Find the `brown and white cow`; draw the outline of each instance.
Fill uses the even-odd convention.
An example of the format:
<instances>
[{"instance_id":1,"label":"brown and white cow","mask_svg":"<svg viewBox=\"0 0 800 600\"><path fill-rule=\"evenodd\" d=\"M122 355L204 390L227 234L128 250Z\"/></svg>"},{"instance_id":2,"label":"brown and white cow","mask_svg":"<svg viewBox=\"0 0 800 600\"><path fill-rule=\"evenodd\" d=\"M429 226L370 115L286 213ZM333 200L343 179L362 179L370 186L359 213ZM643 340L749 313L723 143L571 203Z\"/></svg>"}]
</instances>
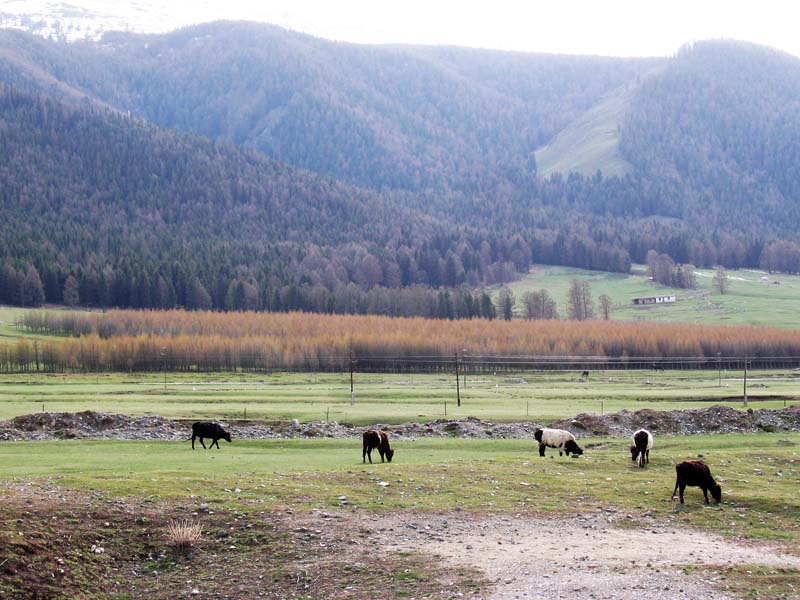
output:
<instances>
[{"instance_id":1,"label":"brown and white cow","mask_svg":"<svg viewBox=\"0 0 800 600\"><path fill-rule=\"evenodd\" d=\"M362 462L366 462L367 457L372 464L371 454L372 450L377 448L383 462L385 457L387 461L391 463L394 453L389 444L389 437L386 431L371 429L364 432L362 436L363 443L362 458Z\"/></svg>"}]
</instances>

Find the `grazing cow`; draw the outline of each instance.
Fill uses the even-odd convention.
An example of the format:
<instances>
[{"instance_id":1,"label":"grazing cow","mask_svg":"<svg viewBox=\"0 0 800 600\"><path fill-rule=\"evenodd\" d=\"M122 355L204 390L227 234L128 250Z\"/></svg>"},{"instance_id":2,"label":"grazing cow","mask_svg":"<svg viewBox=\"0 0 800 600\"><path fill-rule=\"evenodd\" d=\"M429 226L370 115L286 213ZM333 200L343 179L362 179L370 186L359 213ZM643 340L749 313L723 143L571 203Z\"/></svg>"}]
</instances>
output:
<instances>
[{"instance_id":1,"label":"grazing cow","mask_svg":"<svg viewBox=\"0 0 800 600\"><path fill-rule=\"evenodd\" d=\"M536 429L533 436L539 445L539 451L540 457L545 457L545 447L558 448L560 457L565 453L568 455L572 453L577 456L583 454L583 450L577 445L575 436L566 430L544 428L546 429Z\"/></svg>"},{"instance_id":2,"label":"grazing cow","mask_svg":"<svg viewBox=\"0 0 800 600\"><path fill-rule=\"evenodd\" d=\"M362 460L365 464L367 457L372 464L371 454L372 450L377 448L383 463L385 458L390 464L394 454L394 450L390 448L388 433L382 430L377 430L371 429L364 432L362 436L363 443Z\"/></svg>"},{"instance_id":3,"label":"grazing cow","mask_svg":"<svg viewBox=\"0 0 800 600\"><path fill-rule=\"evenodd\" d=\"M581 377L585 379L586 378L588 378L590 373L588 372L590 371L586 370L584 372L583 370Z\"/></svg>"},{"instance_id":4,"label":"grazing cow","mask_svg":"<svg viewBox=\"0 0 800 600\"><path fill-rule=\"evenodd\" d=\"M675 487L672 497L673 501L676 493L679 489L680 495L680 503L684 504L684 491L687 486L701 487L705 498L705 504L710 504L707 492L710 490L713 497L718 504L721 500L721 486L717 484L712 475L709 468L703 461L694 460L692 461L685 461L676 465L676 471L677 477Z\"/></svg>"},{"instance_id":5,"label":"grazing cow","mask_svg":"<svg viewBox=\"0 0 800 600\"><path fill-rule=\"evenodd\" d=\"M644 468L646 463L649 463L649 453L653 446L653 436L647 429L640 429L632 435L633 445L630 446L631 458L632 461L636 461L637 457L639 458L639 467Z\"/></svg>"},{"instance_id":6,"label":"grazing cow","mask_svg":"<svg viewBox=\"0 0 800 600\"><path fill-rule=\"evenodd\" d=\"M193 450L195 447L195 439L199 438L200 443L205 450L204 438L209 438L213 441L208 448L212 447L216 444L219 450L218 440L223 439L230 443L232 438L229 433L218 424L213 422L195 422L192 426L192 434L191 438Z\"/></svg>"}]
</instances>

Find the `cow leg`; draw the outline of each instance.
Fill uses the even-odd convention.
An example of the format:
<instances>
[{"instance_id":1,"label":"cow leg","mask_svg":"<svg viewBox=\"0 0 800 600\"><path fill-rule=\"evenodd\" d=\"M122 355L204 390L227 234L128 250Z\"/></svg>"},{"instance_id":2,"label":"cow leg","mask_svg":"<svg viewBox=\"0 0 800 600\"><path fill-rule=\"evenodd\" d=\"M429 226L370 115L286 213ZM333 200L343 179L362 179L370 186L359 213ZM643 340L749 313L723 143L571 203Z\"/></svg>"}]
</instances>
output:
<instances>
[{"instance_id":1,"label":"cow leg","mask_svg":"<svg viewBox=\"0 0 800 600\"><path fill-rule=\"evenodd\" d=\"M675 488L674 489L671 498L672 499L674 500L675 497L677 492L678 492L679 482L676 480Z\"/></svg>"},{"instance_id":2,"label":"cow leg","mask_svg":"<svg viewBox=\"0 0 800 600\"><path fill-rule=\"evenodd\" d=\"M367 453L367 457L369 461L370 464L372 464L371 454L372 450L372 448L368 448L366 452Z\"/></svg>"},{"instance_id":3,"label":"cow leg","mask_svg":"<svg viewBox=\"0 0 800 600\"><path fill-rule=\"evenodd\" d=\"M216 443L217 448L220 449L219 444L218 442L219 438L213 438L210 447L213 447Z\"/></svg>"},{"instance_id":4,"label":"cow leg","mask_svg":"<svg viewBox=\"0 0 800 600\"><path fill-rule=\"evenodd\" d=\"M545 455L545 445L543 444L539 444L539 453L540 457L544 457Z\"/></svg>"},{"instance_id":5,"label":"cow leg","mask_svg":"<svg viewBox=\"0 0 800 600\"><path fill-rule=\"evenodd\" d=\"M707 487L706 486L702 486L702 489L705 500L705 503L706 505L710 504L707 491Z\"/></svg>"},{"instance_id":6,"label":"cow leg","mask_svg":"<svg viewBox=\"0 0 800 600\"><path fill-rule=\"evenodd\" d=\"M650 449L646 450L646 463L649 464L649 450Z\"/></svg>"},{"instance_id":7,"label":"cow leg","mask_svg":"<svg viewBox=\"0 0 800 600\"><path fill-rule=\"evenodd\" d=\"M684 505L684 493L686 486L687 485L682 483L679 490L680 494L680 503Z\"/></svg>"},{"instance_id":8,"label":"cow leg","mask_svg":"<svg viewBox=\"0 0 800 600\"><path fill-rule=\"evenodd\" d=\"M192 446L193 451L195 448L195 440L196 436L193 434L191 438Z\"/></svg>"},{"instance_id":9,"label":"cow leg","mask_svg":"<svg viewBox=\"0 0 800 600\"><path fill-rule=\"evenodd\" d=\"M204 438L202 437L199 438L200 443L204 449L207 449L204 443Z\"/></svg>"}]
</instances>

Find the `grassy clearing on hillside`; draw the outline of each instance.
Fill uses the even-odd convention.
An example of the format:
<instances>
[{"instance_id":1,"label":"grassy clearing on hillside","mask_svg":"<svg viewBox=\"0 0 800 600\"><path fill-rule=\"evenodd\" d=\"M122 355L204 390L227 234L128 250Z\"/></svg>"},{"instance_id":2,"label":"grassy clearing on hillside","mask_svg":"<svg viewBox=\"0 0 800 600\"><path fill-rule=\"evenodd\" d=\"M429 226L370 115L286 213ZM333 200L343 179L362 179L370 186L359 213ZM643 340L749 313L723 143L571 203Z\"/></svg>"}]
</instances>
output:
<instances>
[{"instance_id":1,"label":"grassy clearing on hillside","mask_svg":"<svg viewBox=\"0 0 800 600\"><path fill-rule=\"evenodd\" d=\"M624 159L619 150L619 129L633 96L632 90L618 90L605 100L576 119L560 132L546 145L535 152L538 175L545 179L558 172L566 177L571 171L592 177L600 169L605 177L616 176L622 177L632 170L632 165Z\"/></svg>"},{"instance_id":2,"label":"grassy clearing on hillside","mask_svg":"<svg viewBox=\"0 0 800 600\"><path fill-rule=\"evenodd\" d=\"M469 375L461 381L461 407L457 407L454 375L355 374L355 406L350 403L349 374L297 374L249 375L227 374L167 374L167 386L160 374L44 375L6 375L0 378L0 420L37 412L73 412L90 410L131 415L155 414L171 418L235 418L314 421L327 420L359 424L421 422L445 417L452 418L478 417L485 420L516 421L531 419L551 421L581 413L605 413L646 408L665 410L696 408L718 403L742 409L743 373L739 371L592 371L587 380L577 372L542 371L492 375ZM800 402L800 375L792 371L750 372L748 379L749 404L758 408L780 408Z\"/></svg>"},{"instance_id":3,"label":"grassy clearing on hillside","mask_svg":"<svg viewBox=\"0 0 800 600\"><path fill-rule=\"evenodd\" d=\"M539 458L532 441L508 440L421 439L397 443L394 462L362 465L359 439L235 441L221 450L192 451L188 442L99 442L85 441L6 443L0 446L0 480L51 480L69 488L95 490L121 497L131 494L154 500L193 497L230 509L260 508L329 509L340 506L343 495L349 505L368 510L389 509L445 511L458 507L467 511L555 513L567 515L608 507L627 512L626 523L635 527L644 514L706 528L725 534L768 539L792 543L800 542L800 499L796 492L800 477L800 434L762 434L658 436L649 467L641 470L631 462L626 439L583 439L585 454L578 459L560 457L550 449L547 458ZM685 506L674 508L670 500L675 478L674 463L701 455L723 487L723 504L704 508L701 491L688 487Z\"/></svg>"},{"instance_id":4,"label":"grassy clearing on hillside","mask_svg":"<svg viewBox=\"0 0 800 600\"><path fill-rule=\"evenodd\" d=\"M728 271L730 291L722 296L712 286L712 270L698 269L698 290L684 290L656 285L647 279L645 266L635 265L630 274L598 272L566 267L539 266L522 279L509 285L517 297L516 314L522 315L521 297L528 290L547 289L556 301L561 318L567 317L567 294L571 279L577 279L589 282L595 302L601 294L610 295L615 306L612 316L614 320L645 320L707 324L747 325L800 328L800 276L767 274L755 270ZM631 298L673 294L678 295L678 302L673 305L633 307ZM769 283L760 282L763 276L769 276Z\"/></svg>"}]
</instances>

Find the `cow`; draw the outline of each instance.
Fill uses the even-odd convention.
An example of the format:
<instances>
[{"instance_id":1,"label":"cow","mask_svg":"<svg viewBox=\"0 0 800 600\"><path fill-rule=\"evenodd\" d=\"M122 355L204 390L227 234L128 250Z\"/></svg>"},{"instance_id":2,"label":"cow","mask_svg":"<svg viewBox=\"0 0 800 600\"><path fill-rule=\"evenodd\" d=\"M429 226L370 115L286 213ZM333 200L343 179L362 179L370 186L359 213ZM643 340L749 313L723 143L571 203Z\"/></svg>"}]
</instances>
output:
<instances>
[{"instance_id":1,"label":"cow","mask_svg":"<svg viewBox=\"0 0 800 600\"><path fill-rule=\"evenodd\" d=\"M540 457L544 457L546 447L558 448L560 457L565 453L568 455L571 453L576 456L583 454L583 450L577 445L575 436L566 430L544 428L546 429L537 428L534 433L534 439L539 443L539 453Z\"/></svg>"},{"instance_id":2,"label":"cow","mask_svg":"<svg viewBox=\"0 0 800 600\"><path fill-rule=\"evenodd\" d=\"M200 443L205 450L204 438L209 438L213 441L208 448L212 447L216 444L218 449L220 449L218 439L224 439L230 443L231 441L231 436L223 427L216 423L212 422L195 422L192 426L192 434L191 438L193 450L195 447L195 439L199 438Z\"/></svg>"},{"instance_id":3,"label":"cow","mask_svg":"<svg viewBox=\"0 0 800 600\"><path fill-rule=\"evenodd\" d=\"M631 460L636 461L639 457L639 467L644 468L646 463L649 463L649 453L653 446L653 436L647 429L639 429L632 436L633 443L630 447L631 456Z\"/></svg>"},{"instance_id":4,"label":"cow","mask_svg":"<svg viewBox=\"0 0 800 600\"><path fill-rule=\"evenodd\" d=\"M707 492L710 491L712 496L718 504L721 500L721 486L717 484L712 475L709 468L703 461L695 460L682 462L676 465L676 482L672 497L673 501L676 493L679 489L680 504L684 504L684 491L687 486L701 487L705 500L705 504L710 505Z\"/></svg>"},{"instance_id":5,"label":"cow","mask_svg":"<svg viewBox=\"0 0 800 600\"><path fill-rule=\"evenodd\" d=\"M581 377L584 379L588 379L588 378L590 374L588 370L584 370L582 373Z\"/></svg>"},{"instance_id":6,"label":"cow","mask_svg":"<svg viewBox=\"0 0 800 600\"><path fill-rule=\"evenodd\" d=\"M372 464L371 454L372 450L377 448L383 463L385 458L390 464L394 454L394 450L390 448L388 433L382 430L369 429L363 433L362 438L363 443L362 458L362 462L366 463L367 457Z\"/></svg>"}]
</instances>

